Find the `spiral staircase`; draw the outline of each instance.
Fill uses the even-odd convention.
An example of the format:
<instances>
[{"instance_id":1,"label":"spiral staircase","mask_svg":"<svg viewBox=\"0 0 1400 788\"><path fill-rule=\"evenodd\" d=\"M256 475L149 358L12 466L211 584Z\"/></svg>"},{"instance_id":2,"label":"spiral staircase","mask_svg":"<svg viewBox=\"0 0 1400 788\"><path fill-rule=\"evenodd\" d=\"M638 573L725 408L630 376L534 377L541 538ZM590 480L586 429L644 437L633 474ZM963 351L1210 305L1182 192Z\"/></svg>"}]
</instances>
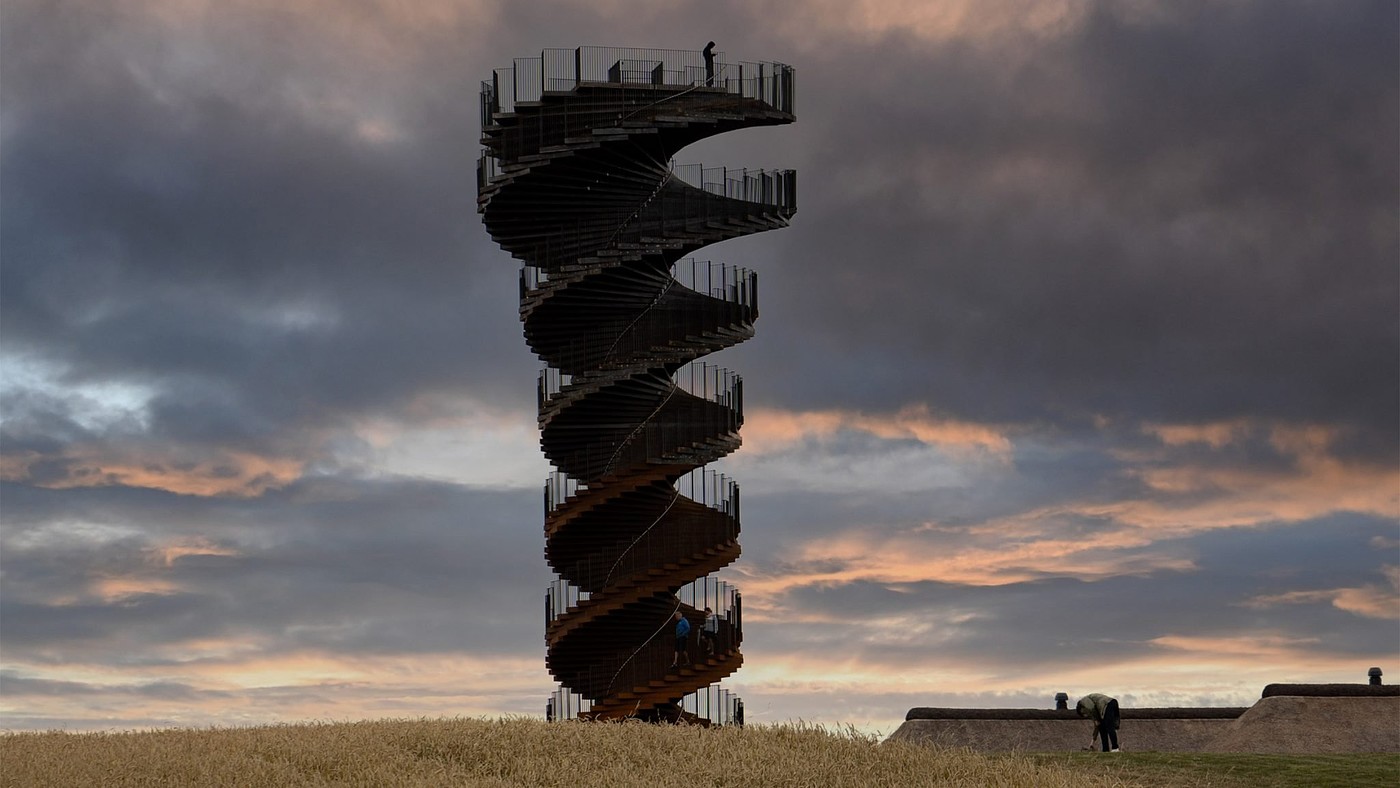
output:
<instances>
[{"instance_id":1,"label":"spiral staircase","mask_svg":"<svg viewBox=\"0 0 1400 788\"><path fill-rule=\"evenodd\" d=\"M586 47L545 52L496 71L482 87L482 155L478 171L478 207L491 238L521 262L520 312L527 344L544 362L537 390L542 450L555 469L545 488L545 557L558 578L546 594L547 667L562 686L559 696L580 699L556 716L685 720L706 724L742 721L742 706L725 694L719 709L696 700L741 666L742 610L740 594L713 575L740 556L738 485L703 466L739 448L743 395L739 376L697 359L752 337L757 313L757 277L747 270L687 257L705 245L785 226L795 211L795 173L674 166L671 157L691 142L735 129L793 123L793 70L784 64L717 61L708 70L697 52ZM699 634L707 605L721 617L712 652L692 637L687 662L674 666L673 616L679 611Z\"/></svg>"}]
</instances>

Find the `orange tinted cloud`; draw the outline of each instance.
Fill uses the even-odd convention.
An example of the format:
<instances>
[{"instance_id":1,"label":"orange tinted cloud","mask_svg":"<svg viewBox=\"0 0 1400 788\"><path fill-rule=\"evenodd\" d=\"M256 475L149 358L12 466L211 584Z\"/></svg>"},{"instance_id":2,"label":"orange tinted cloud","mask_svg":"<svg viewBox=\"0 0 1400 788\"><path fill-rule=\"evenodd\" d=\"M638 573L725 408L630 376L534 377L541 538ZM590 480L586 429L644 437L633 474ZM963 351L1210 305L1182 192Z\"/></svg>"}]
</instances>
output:
<instances>
[{"instance_id":1,"label":"orange tinted cloud","mask_svg":"<svg viewBox=\"0 0 1400 788\"><path fill-rule=\"evenodd\" d=\"M1357 587L1345 587L1329 589L1303 590L1255 597L1244 603L1246 607L1265 608L1282 605L1328 603L1337 608L1364 617L1391 621L1400 620L1400 566L1388 565L1383 571L1391 587L1387 588L1374 584Z\"/></svg>"},{"instance_id":2,"label":"orange tinted cloud","mask_svg":"<svg viewBox=\"0 0 1400 788\"><path fill-rule=\"evenodd\" d=\"M1008 31L1045 35L1064 30L1084 15L1089 5L1075 0L941 0L935 3L924 0L809 0L801 6L801 13L793 13L790 6L778 3L760 14L766 24L778 25L796 41L814 45L813 40L822 38L817 34L868 37L897 32L936 42L954 39L989 39Z\"/></svg>"},{"instance_id":3,"label":"orange tinted cloud","mask_svg":"<svg viewBox=\"0 0 1400 788\"><path fill-rule=\"evenodd\" d=\"M1146 431L1159 437L1169 449L1156 454L1136 452L1117 455L1137 467L1129 471L1151 489L1169 494L1188 494L1191 500L1125 501L1115 507L1114 516L1121 521L1145 527L1181 531L1255 524L1272 521L1301 521L1344 510L1394 518L1400 517L1400 473L1391 467L1344 462L1332 453L1338 431L1321 425L1252 425L1239 423L1170 426L1149 425ZM1263 429L1274 449L1293 460L1288 469L1217 468L1172 462L1169 448L1198 442L1216 450L1244 440L1250 434Z\"/></svg>"},{"instance_id":4,"label":"orange tinted cloud","mask_svg":"<svg viewBox=\"0 0 1400 788\"><path fill-rule=\"evenodd\" d=\"M1023 706L1025 695L1040 698L1047 709L1057 691L1066 691L1074 698L1093 691L1110 691L1131 706L1252 705L1266 683L1297 681L1354 683L1363 679L1366 665L1382 662L1387 654L1358 655L1331 651L1318 641L1277 635L1203 638L1173 635L1154 640L1157 651L1104 664L1087 656L1078 664L1036 664L1032 658L1024 672L976 658L949 656L930 644L928 659L888 665L851 651L836 653L819 651L764 653L748 648L750 659L731 683L753 709L772 697L774 706L799 703L802 698L873 698L885 693L960 695L967 697L966 706ZM883 725L897 726L900 718L892 715ZM997 701L998 696L1019 698L1010 702ZM901 715L908 705L891 710ZM878 649L868 649L865 654L878 655Z\"/></svg>"},{"instance_id":5,"label":"orange tinted cloud","mask_svg":"<svg viewBox=\"0 0 1400 788\"><path fill-rule=\"evenodd\" d=\"M194 539L175 544L153 549L152 553L159 557L160 562L166 567L170 567L179 559L188 556L237 556L238 552L230 548L219 546L202 539Z\"/></svg>"},{"instance_id":6,"label":"orange tinted cloud","mask_svg":"<svg viewBox=\"0 0 1400 788\"><path fill-rule=\"evenodd\" d=\"M762 454L780 451L810 439L827 439L843 430L863 432L887 440L913 439L925 444L957 449L976 449L1003 456L1010 452L1011 442L1005 433L992 426L934 417L925 403L906 407L895 413L877 414L838 410L806 411L789 411L773 409L757 409L746 412L743 436L746 452Z\"/></svg>"},{"instance_id":7,"label":"orange tinted cloud","mask_svg":"<svg viewBox=\"0 0 1400 788\"><path fill-rule=\"evenodd\" d=\"M160 547L149 548L144 551L146 559L144 565L124 572L106 572L90 577L81 593L50 600L52 604L63 605L81 604L94 597L109 603L144 595L167 595L186 590L167 576L169 570L180 558L196 555L232 556L238 554L236 550L214 545L204 540L197 539L184 541Z\"/></svg>"},{"instance_id":8,"label":"orange tinted cloud","mask_svg":"<svg viewBox=\"0 0 1400 788\"><path fill-rule=\"evenodd\" d=\"M303 652L279 657L236 659L192 659L176 664L127 664L119 667L71 662L55 672L44 666L6 666L32 680L82 683L86 687L79 694L47 693L39 697L10 693L0 700L0 713L17 720L32 716L73 719L66 727L75 731L148 724L197 726L364 719L405 716L494 716L538 711L552 686L538 658L474 657L405 654L372 656ZM237 654L243 644L228 643L226 650L206 642L211 653ZM142 688L154 685L165 688L164 692L145 693Z\"/></svg>"},{"instance_id":9,"label":"orange tinted cloud","mask_svg":"<svg viewBox=\"0 0 1400 788\"><path fill-rule=\"evenodd\" d=\"M1234 421L1199 424L1167 425L1163 424L1148 424L1143 427L1144 432L1154 435L1165 444L1171 446L1178 446L1201 442L1214 448L1220 448L1235 441L1246 432L1248 424L1245 420Z\"/></svg>"},{"instance_id":10,"label":"orange tinted cloud","mask_svg":"<svg viewBox=\"0 0 1400 788\"><path fill-rule=\"evenodd\" d=\"M125 576L111 576L94 579L89 585L89 592L105 601L110 602L141 595L155 594L162 595L174 593L179 589L170 581L156 578Z\"/></svg>"},{"instance_id":11,"label":"orange tinted cloud","mask_svg":"<svg viewBox=\"0 0 1400 788\"><path fill-rule=\"evenodd\" d=\"M1155 645L1169 650L1213 655L1216 660L1228 662L1236 659L1263 658L1289 660L1303 659L1309 654L1314 654L1321 639L1313 637L1305 638L1282 635L1265 635L1226 637L1204 637L1180 635L1168 635L1150 641Z\"/></svg>"},{"instance_id":12,"label":"orange tinted cloud","mask_svg":"<svg viewBox=\"0 0 1400 788\"><path fill-rule=\"evenodd\" d=\"M1154 494L1113 500L1069 501L946 531L936 520L898 530L857 524L842 532L801 542L789 551L790 561L771 571L743 568L752 598L773 597L806 586L831 586L859 582L898 584L928 580L971 585L996 585L1021 582L1050 574L1089 579L1195 569L1194 560L1169 543L1197 533L1224 528L1255 527L1308 520L1343 511L1395 518L1399 512L1400 475L1392 468L1342 462L1330 452L1337 433L1317 426L1272 426L1264 432L1275 449L1293 459L1291 463L1268 469L1205 466L1175 454L1178 447L1196 443L1219 450L1259 432L1259 427L1241 422L1199 425L1150 425L1147 430L1161 438L1164 447L1155 452L1119 453L1127 475L1138 478ZM926 423L917 412L879 419L829 412L813 414L764 413L759 451L848 428L884 435L913 434ZM1378 587L1317 592L1340 609L1370 617L1395 617L1394 594ZM959 425L950 432L940 432L936 428L920 434L1011 454L1008 437L997 432ZM1308 601L1298 596L1270 603ZM769 613L754 605L754 616Z\"/></svg>"},{"instance_id":13,"label":"orange tinted cloud","mask_svg":"<svg viewBox=\"0 0 1400 788\"><path fill-rule=\"evenodd\" d=\"M1165 571L1189 571L1195 568L1193 560L1171 552L1150 550L1154 536L1140 529L1106 530L1067 538L1056 534L1056 527L1049 523L1061 513L1046 510L984 524L970 531L968 541L954 544L929 537L934 526L891 534L858 529L806 542L794 548L792 561L774 572L759 572L746 567L738 567L748 602L746 614L758 621L768 614L759 600L772 599L804 587L826 587L858 582L898 584L931 581L977 586L994 586L1028 581L1052 574L1091 580L1123 575L1144 575Z\"/></svg>"},{"instance_id":14,"label":"orange tinted cloud","mask_svg":"<svg viewBox=\"0 0 1400 788\"><path fill-rule=\"evenodd\" d=\"M0 478L56 489L118 485L161 490L186 495L252 497L300 478L307 463L301 459L266 457L242 451L223 449L200 451L174 449L142 455L138 452L120 453L109 449L69 446L61 458L29 454L0 458ZM68 464L68 475L51 480L31 477L31 473L39 462L51 463L60 458Z\"/></svg>"}]
</instances>

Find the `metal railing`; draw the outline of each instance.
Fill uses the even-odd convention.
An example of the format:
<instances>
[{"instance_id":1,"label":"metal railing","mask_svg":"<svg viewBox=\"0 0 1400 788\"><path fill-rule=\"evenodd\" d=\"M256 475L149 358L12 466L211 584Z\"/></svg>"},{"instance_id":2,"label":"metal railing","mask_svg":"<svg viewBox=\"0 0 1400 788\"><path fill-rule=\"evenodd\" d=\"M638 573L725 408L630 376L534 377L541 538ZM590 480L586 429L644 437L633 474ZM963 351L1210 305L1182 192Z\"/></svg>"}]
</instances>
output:
<instances>
[{"instance_id":1,"label":"metal railing","mask_svg":"<svg viewBox=\"0 0 1400 788\"><path fill-rule=\"evenodd\" d=\"M566 387L571 385L573 376L548 365L541 367L537 384L537 392L538 406L542 408L548 400L557 395Z\"/></svg>"},{"instance_id":2,"label":"metal railing","mask_svg":"<svg viewBox=\"0 0 1400 788\"><path fill-rule=\"evenodd\" d=\"M569 719L592 709L590 698L608 694L612 689L642 687L662 676L676 672L671 663L676 656L673 645L673 622L668 614L646 641L630 654L623 651L619 666L613 669L606 659L572 674L551 698L553 719ZM717 616L717 630L714 636L714 655L723 655L738 647L742 640L742 596L731 584L707 575L683 587L677 593L675 610L688 607L694 635L688 640L687 650L692 670L702 671L709 652L697 634L704 627L703 611L708 605ZM712 722L720 724L742 723L742 706L719 702L716 685L712 684L681 697L682 709L705 716L705 710L716 712L719 717L707 716ZM575 697L564 697L571 692Z\"/></svg>"},{"instance_id":3,"label":"metal railing","mask_svg":"<svg viewBox=\"0 0 1400 788\"><path fill-rule=\"evenodd\" d=\"M684 711L709 720L713 726L744 725L744 705L740 696L717 684L712 684L683 697L681 707ZM551 722L576 719L592 710L592 701L560 685L549 697L546 704L546 720Z\"/></svg>"},{"instance_id":4,"label":"metal railing","mask_svg":"<svg viewBox=\"0 0 1400 788\"><path fill-rule=\"evenodd\" d=\"M668 617L652 636L621 665L603 687L604 694L616 688L629 688L643 686L657 677L674 671L670 663L675 657L672 634L673 624ZM715 638L715 654L724 654L742 643L742 596L729 586L725 594L727 602L713 608L718 617L718 631ZM585 679L591 687L599 677L608 672L608 668L600 666L585 671ZM688 647L692 667L697 663L698 636L689 638ZM692 632L704 624L698 620L692 622ZM698 612L703 610L703 605L690 604L691 608ZM711 580L711 578L701 578L698 582Z\"/></svg>"},{"instance_id":5,"label":"metal railing","mask_svg":"<svg viewBox=\"0 0 1400 788\"><path fill-rule=\"evenodd\" d=\"M693 471L677 481L671 502L648 526L644 531L625 546L609 568L602 582L604 588L622 569L622 574L651 568L660 563L683 562L717 546L737 539L739 527L738 512L738 485L723 474L703 471L697 478L703 483L697 491L695 484L697 477ZM724 515L720 529L696 527L700 524L692 517L681 532L664 530L652 538L653 529L664 522L682 496ZM592 569L587 564L572 569ZM639 551L638 544L645 544L647 549Z\"/></svg>"},{"instance_id":6,"label":"metal railing","mask_svg":"<svg viewBox=\"0 0 1400 788\"><path fill-rule=\"evenodd\" d=\"M716 90L739 97L757 100L779 111L792 113L795 99L794 72L791 66L775 62L730 61L720 52L716 53L711 77L700 51L633 48L580 47L573 49L545 49L538 58L514 58L512 66L493 70L492 80L482 82L481 93L482 129L492 125L496 113L513 113L519 103L540 101L546 92L570 92L585 84L634 85L676 90L699 89Z\"/></svg>"},{"instance_id":7,"label":"metal railing","mask_svg":"<svg viewBox=\"0 0 1400 788\"><path fill-rule=\"evenodd\" d=\"M577 586L561 578L557 578L548 585L545 596L545 615L546 625L552 622L582 601L588 600L591 596L589 592L580 590Z\"/></svg>"},{"instance_id":8,"label":"metal railing","mask_svg":"<svg viewBox=\"0 0 1400 788\"><path fill-rule=\"evenodd\" d=\"M738 448L738 432L743 422L743 380L737 373L701 362L688 365L677 372L662 398L650 412L633 414L639 421L629 428L620 422L593 430L585 425L561 425L556 429L553 421L543 426L542 446L548 459L561 471L584 480L601 478L622 469L661 464L687 464L697 468ZM565 390L550 391L551 380L563 380L563 376L542 375L539 380L542 413L551 407L554 399L568 394ZM575 438L583 433L574 428L589 429L590 440L581 446Z\"/></svg>"},{"instance_id":9,"label":"metal railing","mask_svg":"<svg viewBox=\"0 0 1400 788\"><path fill-rule=\"evenodd\" d=\"M674 522L666 519L670 512L662 512L657 518L666 524L660 529L649 528L634 539L620 539L609 545L599 545L597 550L567 564L556 567L564 584L554 591L546 613L547 623L558 618L574 606L591 598L587 589L592 588L601 594L609 582L616 583L637 577L660 565L673 564L679 567L676 572L695 570L695 574L716 570L730 559L705 552L738 540L739 527L737 521L719 512L706 509L707 515L700 518L692 508L683 515L682 525L692 526L682 530L673 529Z\"/></svg>"},{"instance_id":10,"label":"metal railing","mask_svg":"<svg viewBox=\"0 0 1400 788\"><path fill-rule=\"evenodd\" d=\"M770 171L681 165L681 172L653 198L640 199L637 206L602 209L580 203L576 209L561 208L531 236L497 239L505 249L518 259L540 268L557 269L578 265L583 258L631 255L665 254L679 246L692 249L715 242L714 234L717 229L733 238L771 228L774 222L791 217L797 210L796 171L790 170ZM485 179L493 168L484 162L477 172ZM689 183L687 176L701 183Z\"/></svg>"},{"instance_id":11,"label":"metal railing","mask_svg":"<svg viewBox=\"0 0 1400 788\"><path fill-rule=\"evenodd\" d=\"M758 277L756 271L727 264L688 258L671 265L670 274L682 287L719 300L757 310Z\"/></svg>"},{"instance_id":12,"label":"metal railing","mask_svg":"<svg viewBox=\"0 0 1400 788\"><path fill-rule=\"evenodd\" d=\"M713 470L697 469L677 480L675 486L679 493L690 500L720 512L724 513L737 520L739 516L739 486L735 480L725 474Z\"/></svg>"},{"instance_id":13,"label":"metal railing","mask_svg":"<svg viewBox=\"0 0 1400 788\"><path fill-rule=\"evenodd\" d=\"M733 725L743 725L743 702L740 696L716 684L712 684L683 698L681 704L682 709L697 716L710 720L711 724L716 726Z\"/></svg>"},{"instance_id":14,"label":"metal railing","mask_svg":"<svg viewBox=\"0 0 1400 788\"><path fill-rule=\"evenodd\" d=\"M705 362L692 362L680 368L672 377L672 381L681 392L733 410L742 410L742 376L730 370ZM572 384L575 376L546 365L541 368L537 382L538 400L542 407Z\"/></svg>"},{"instance_id":15,"label":"metal railing","mask_svg":"<svg viewBox=\"0 0 1400 788\"><path fill-rule=\"evenodd\" d=\"M658 565L672 563L679 567L676 572L695 570L695 574L718 570L728 559L708 556L705 552L738 539L737 523L713 512L703 524L705 528L680 533L664 530L650 530L631 540L619 540L610 545L599 545L597 551L565 565L557 567L561 575L557 581L565 584L553 590L546 616L548 624L569 612L571 608L591 599L588 587L604 593L608 582L619 583L636 579ZM695 557L704 557L704 561L696 561Z\"/></svg>"},{"instance_id":16,"label":"metal railing","mask_svg":"<svg viewBox=\"0 0 1400 788\"><path fill-rule=\"evenodd\" d=\"M672 162L671 169L676 177L688 184L717 196L778 207L795 207L796 175L794 170L750 170L746 168L711 167L707 168L700 164L679 165Z\"/></svg>"},{"instance_id":17,"label":"metal railing","mask_svg":"<svg viewBox=\"0 0 1400 788\"><path fill-rule=\"evenodd\" d=\"M591 598L589 589L601 591L611 582L617 582L664 564L715 569L713 562L723 555L709 552L738 540L740 509L739 485L724 474L698 469L683 476L673 484L674 496L668 501L651 498L655 513L645 529L632 538L623 536L610 543L599 542L580 555L577 547L569 548L573 559L554 554L550 560L559 577L549 587L546 600L546 625L576 605ZM545 504L550 513L560 491L576 485L571 478L553 473L546 483Z\"/></svg>"},{"instance_id":18,"label":"metal railing","mask_svg":"<svg viewBox=\"0 0 1400 788\"><path fill-rule=\"evenodd\" d=\"M737 304L756 312L759 307L759 274L748 269L707 260L687 258L671 264L671 282L658 291L659 298L674 284L696 293L730 304ZM522 265L519 275L519 291L522 301L534 297L553 280L559 279L559 274L550 274L549 270L534 266ZM647 309L652 308L652 302L648 302Z\"/></svg>"},{"instance_id":19,"label":"metal railing","mask_svg":"<svg viewBox=\"0 0 1400 788\"><path fill-rule=\"evenodd\" d=\"M712 195L796 211L796 172L792 170L771 170L721 167L706 167L701 164L677 164L672 162L670 166L673 176L688 185L700 189ZM478 188L482 189L504 176L500 162L486 150L478 160ZM641 211L660 194L659 190L636 210ZM619 231L624 229L636 215L619 223Z\"/></svg>"},{"instance_id":20,"label":"metal railing","mask_svg":"<svg viewBox=\"0 0 1400 788\"><path fill-rule=\"evenodd\" d=\"M729 515L737 520L739 516L739 486L735 480L722 473L702 468L698 468L680 477L674 484L678 492L690 500ZM544 507L546 516L572 501L580 491L588 491L587 485L562 472L554 471L548 475L543 488Z\"/></svg>"},{"instance_id":21,"label":"metal railing","mask_svg":"<svg viewBox=\"0 0 1400 788\"><path fill-rule=\"evenodd\" d=\"M501 178L500 162L486 150L479 156L477 168L478 193L493 181Z\"/></svg>"},{"instance_id":22,"label":"metal railing","mask_svg":"<svg viewBox=\"0 0 1400 788\"><path fill-rule=\"evenodd\" d=\"M548 697L546 704L546 720L551 722L576 719L582 714L591 710L592 702L578 693L561 685Z\"/></svg>"},{"instance_id":23,"label":"metal railing","mask_svg":"<svg viewBox=\"0 0 1400 788\"><path fill-rule=\"evenodd\" d=\"M619 453L610 446L605 450L583 448L548 454L548 459L569 475L599 478L608 470L620 473L624 469L670 464L693 467L714 461L736 450L739 444L738 431L742 423L731 410L711 406L707 409L694 409L673 421L655 420L633 434Z\"/></svg>"}]
</instances>

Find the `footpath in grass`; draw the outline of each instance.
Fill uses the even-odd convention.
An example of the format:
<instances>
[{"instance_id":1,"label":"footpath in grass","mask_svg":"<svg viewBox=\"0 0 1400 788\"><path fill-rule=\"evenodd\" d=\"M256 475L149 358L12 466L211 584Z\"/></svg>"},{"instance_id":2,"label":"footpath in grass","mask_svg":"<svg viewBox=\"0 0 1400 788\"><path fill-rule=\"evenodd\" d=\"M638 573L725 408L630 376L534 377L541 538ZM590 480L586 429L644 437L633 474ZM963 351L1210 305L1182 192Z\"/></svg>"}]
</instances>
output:
<instances>
[{"instance_id":1,"label":"footpath in grass","mask_svg":"<svg viewBox=\"0 0 1400 788\"><path fill-rule=\"evenodd\" d=\"M1030 756L1043 763L1067 766L1077 772L1114 778L1126 785L1165 786L1172 788L1375 788L1395 788L1400 785L1400 754L1278 755L1229 753L1142 753L1124 752L1116 754L1090 753L1058 754L1038 754Z\"/></svg>"}]
</instances>

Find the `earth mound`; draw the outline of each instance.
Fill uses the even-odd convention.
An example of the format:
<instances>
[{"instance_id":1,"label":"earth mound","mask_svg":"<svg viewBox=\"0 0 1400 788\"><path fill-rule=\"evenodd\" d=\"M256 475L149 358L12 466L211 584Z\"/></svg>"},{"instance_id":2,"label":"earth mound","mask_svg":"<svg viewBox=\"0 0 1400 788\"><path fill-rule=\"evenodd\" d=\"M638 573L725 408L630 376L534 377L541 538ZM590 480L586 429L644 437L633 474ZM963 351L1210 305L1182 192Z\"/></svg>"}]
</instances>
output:
<instances>
[{"instance_id":1,"label":"earth mound","mask_svg":"<svg viewBox=\"0 0 1400 788\"><path fill-rule=\"evenodd\" d=\"M1264 697L1201 748L1206 752L1221 752L1288 754L1329 754L1375 752L1400 752L1400 697L1356 697L1276 696Z\"/></svg>"}]
</instances>

